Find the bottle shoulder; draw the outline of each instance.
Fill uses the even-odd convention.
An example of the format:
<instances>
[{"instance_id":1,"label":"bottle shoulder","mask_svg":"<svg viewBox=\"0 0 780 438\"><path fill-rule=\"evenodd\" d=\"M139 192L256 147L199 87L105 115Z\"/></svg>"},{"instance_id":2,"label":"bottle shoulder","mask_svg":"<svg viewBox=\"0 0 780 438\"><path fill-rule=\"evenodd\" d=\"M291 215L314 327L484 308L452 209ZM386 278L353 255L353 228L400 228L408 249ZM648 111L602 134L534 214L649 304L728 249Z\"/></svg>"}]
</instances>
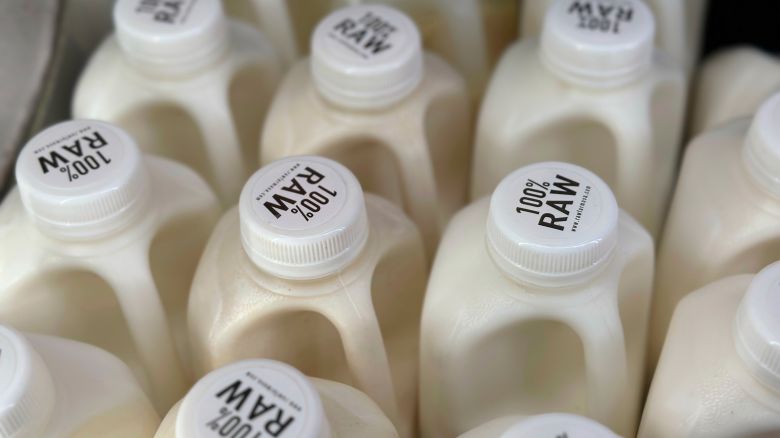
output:
<instances>
[{"instance_id":1,"label":"bottle shoulder","mask_svg":"<svg viewBox=\"0 0 780 438\"><path fill-rule=\"evenodd\" d=\"M151 405L136 380L132 372L120 359L105 351L93 346L76 341L48 336L28 334L28 338L45 363L53 381L56 400L54 410L49 425L49 429L58 432L78 429L95 417L134 404L140 403L146 405L152 413Z\"/></svg>"},{"instance_id":2,"label":"bottle shoulder","mask_svg":"<svg viewBox=\"0 0 780 438\"><path fill-rule=\"evenodd\" d=\"M370 437L385 438L397 438L398 435L392 423L373 400L360 391L342 383L316 378L310 378L320 396L328 423L331 430L331 435L346 438Z\"/></svg>"},{"instance_id":3,"label":"bottle shoulder","mask_svg":"<svg viewBox=\"0 0 780 438\"><path fill-rule=\"evenodd\" d=\"M673 316L649 394L647 415L652 423L661 422L674 422L672 418L689 419L690 426L696 429L711 427L725 427L729 424L747 424L754 420L763 421L774 418L775 428L780 423L777 419L777 414L780 410L780 396L762 385L752 377L737 355L732 330L737 309L753 275L736 275L713 282L691 293L681 300Z\"/></svg>"},{"instance_id":4,"label":"bottle shoulder","mask_svg":"<svg viewBox=\"0 0 780 438\"><path fill-rule=\"evenodd\" d=\"M432 268L426 300L442 302L432 306L453 314L452 307L467 308L477 305L481 308L487 308L487 303L493 302L496 309L505 309L507 305L525 307L529 306L543 308L550 306L559 308L580 306L605 293L619 294L620 280L628 265L637 262L643 264L648 283L644 289L648 289L653 267L653 242L648 232L625 212L620 211L618 243L615 252L602 271L586 283L559 289L541 288L520 283L507 276L493 261L488 251L485 235L490 197L485 197L469 205L454 216L444 233ZM633 283L645 279L638 279L624 287L638 289L642 286Z\"/></svg>"},{"instance_id":5,"label":"bottle shoulder","mask_svg":"<svg viewBox=\"0 0 780 438\"><path fill-rule=\"evenodd\" d=\"M320 137L336 132L352 135L368 135L380 137L390 137L399 132L408 132L409 128L418 130L423 126L425 113L436 100L446 96L456 96L451 111L456 112L469 107L468 92L463 78L443 60L432 54L426 54L424 58L425 73L421 82L411 94L397 103L385 108L357 111L333 105L320 95L311 75L309 58L305 58L295 63L282 81L269 111L269 120L266 124L266 130L289 132L288 126L305 123L309 128L305 130L296 130L296 140L310 135Z\"/></svg>"},{"instance_id":6,"label":"bottle shoulder","mask_svg":"<svg viewBox=\"0 0 780 438\"><path fill-rule=\"evenodd\" d=\"M717 247L747 248L765 241L777 239L780 233L776 232L774 225L780 215L780 200L766 191L753 181L744 164L742 156L743 145L749 124L749 120L738 120L702 134L695 138L686 149L662 241L663 247L678 248L696 240L696 245L690 246L688 250L700 249L716 257L721 253L711 251Z\"/></svg>"},{"instance_id":7,"label":"bottle shoulder","mask_svg":"<svg viewBox=\"0 0 780 438\"><path fill-rule=\"evenodd\" d=\"M54 238L43 233L36 225L23 206L18 188L12 189L0 207L0 245L10 250L0 252L0 283L34 272L40 272L55 268L85 267L106 258L127 256L127 250L139 250L143 254L161 229L179 219L189 217L198 217L206 221L216 222L220 209L217 198L202 178L184 165L159 157L145 156L152 190L148 205L135 222L113 234L91 241L67 241ZM199 236L186 235L182 239L203 238Z\"/></svg>"},{"instance_id":8,"label":"bottle shoulder","mask_svg":"<svg viewBox=\"0 0 780 438\"><path fill-rule=\"evenodd\" d=\"M208 296L222 302L226 311L231 308L235 311L251 311L261 300L265 305L275 302L288 302L290 297L320 297L349 288L370 288L373 272L385 255L396 249L408 252L409 257L414 257L424 261L422 241L416 226L403 213L398 207L383 199L371 194L366 194L366 204L369 226L369 236L365 247L355 260L341 272L321 279L304 281L279 278L256 267L245 253L241 244L238 210L234 208L225 213L217 225L203 255L200 269L193 285L193 294Z\"/></svg>"}]
</instances>

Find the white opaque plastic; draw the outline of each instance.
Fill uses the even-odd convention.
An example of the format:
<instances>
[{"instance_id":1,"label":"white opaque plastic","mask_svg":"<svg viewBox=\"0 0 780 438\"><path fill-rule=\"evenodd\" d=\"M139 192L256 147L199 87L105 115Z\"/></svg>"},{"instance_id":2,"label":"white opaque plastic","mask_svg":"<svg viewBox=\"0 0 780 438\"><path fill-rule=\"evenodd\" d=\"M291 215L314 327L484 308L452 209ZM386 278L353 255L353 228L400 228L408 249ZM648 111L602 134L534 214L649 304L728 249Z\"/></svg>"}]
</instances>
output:
<instances>
[{"instance_id":1,"label":"white opaque plastic","mask_svg":"<svg viewBox=\"0 0 780 438\"><path fill-rule=\"evenodd\" d=\"M743 119L728 123L698 136L687 147L676 189L659 250L651 339L652 359L657 360L675 306L687 294L711 281L731 275L755 272L778 258L780 231L776 227L780 212L780 93L764 103L753 120Z\"/></svg>"},{"instance_id":2,"label":"white opaque plastic","mask_svg":"<svg viewBox=\"0 0 780 438\"><path fill-rule=\"evenodd\" d=\"M518 2L514 0L391 0L382 3L402 10L412 18L420 29L424 47L442 56L464 75L474 100L478 100L489 77L490 72L506 46L517 37L517 24ZM269 35L277 48L291 60L309 51L308 44L318 22L336 8L354 5L377 3L358 0L226 0L226 7L232 15L252 23Z\"/></svg>"},{"instance_id":3,"label":"white opaque plastic","mask_svg":"<svg viewBox=\"0 0 780 438\"><path fill-rule=\"evenodd\" d=\"M698 60L708 0L647 0L647 4L652 11L657 23L656 44L665 52L671 55L676 62L685 68L687 72L692 72ZM555 0L525 0L520 2L521 6L520 17L520 32L521 38L530 38L540 34L546 12ZM590 3L595 6L603 2L608 7L614 5L614 2L596 0L591 2L580 1L581 4Z\"/></svg>"},{"instance_id":4,"label":"white opaque plastic","mask_svg":"<svg viewBox=\"0 0 780 438\"><path fill-rule=\"evenodd\" d=\"M397 28L392 39L401 43L380 53L382 60L366 61L360 56L339 52L331 63L339 68L314 74L315 66L325 61L302 60L289 72L276 95L265 124L260 150L261 163L265 164L287 156L305 154L323 155L341 162L356 175L365 191L385 197L404 209L421 230L429 254L433 254L441 232L449 218L465 203L471 138L469 97L463 79L438 56L419 52L414 29L407 35L396 35L409 29L396 11L386 15L387 7L360 7L334 12L337 18L347 13L349 20L356 21L367 14L389 27ZM356 30L346 31L343 25L334 31L341 37L366 29L362 42L383 41L384 31L373 32L370 23L352 23ZM316 78L317 74L338 78L338 105L333 103L333 86L329 86L328 97L324 96ZM414 72L414 64L422 56L422 77L413 91L406 88L409 84L404 72ZM405 66L400 67L391 62L393 49L403 51L399 56ZM350 86L354 86L355 100L348 99ZM396 87L387 87L387 80L400 81ZM374 99L365 100L369 92L380 92ZM326 28L320 28L320 36L330 38ZM316 56L327 57L331 51L324 50ZM368 67L375 63L380 72ZM371 102L378 107L365 108ZM356 76L348 80L351 71ZM396 95L387 89L401 93Z\"/></svg>"},{"instance_id":5,"label":"white opaque plastic","mask_svg":"<svg viewBox=\"0 0 780 438\"><path fill-rule=\"evenodd\" d=\"M49 437L98 438L107 436L129 438L149 436L155 432L160 420L152 405L125 364L111 354L90 345L55 337L21 333L6 326L0 326L0 436L20 438Z\"/></svg>"},{"instance_id":6,"label":"white opaque plastic","mask_svg":"<svg viewBox=\"0 0 780 438\"><path fill-rule=\"evenodd\" d=\"M630 216L618 209L604 182L586 169L564 163L542 163L517 170L504 179L490 198L481 199L459 212L447 228L433 266L424 304L421 331L420 417L424 438L457 436L490 420L508 415L530 415L547 412L570 412L591 417L625 436L633 436L641 409L647 325L649 316L653 267L653 243L648 233ZM496 215L512 219L515 243L499 244L489 234ZM500 252L510 252L522 263L508 265L496 257Z\"/></svg>"},{"instance_id":7,"label":"white opaque plastic","mask_svg":"<svg viewBox=\"0 0 780 438\"><path fill-rule=\"evenodd\" d=\"M584 438L620 438L607 428L591 419L571 414L559 413L550 413L527 417L509 416L496 419L459 436L458 438Z\"/></svg>"},{"instance_id":8,"label":"white opaque plastic","mask_svg":"<svg viewBox=\"0 0 780 438\"><path fill-rule=\"evenodd\" d=\"M236 203L244 180L253 171L257 158L257 146L266 111L282 74L282 66L270 42L250 26L225 19L220 0L148 3L141 0L119 0L114 7L114 21L117 32L107 38L95 52L81 74L73 95L72 110L73 117L105 120L119 125L136 138L144 151L174 159L194 168L217 191L224 208Z\"/></svg>"},{"instance_id":9,"label":"white opaque plastic","mask_svg":"<svg viewBox=\"0 0 780 438\"><path fill-rule=\"evenodd\" d=\"M639 438L696 437L728 438L736 436L771 437L780 435L780 371L778 355L780 317L777 312L780 299L780 263L775 262L754 275L746 274L727 277L709 284L691 293L681 300L675 311L650 390L639 434Z\"/></svg>"},{"instance_id":10,"label":"white opaque plastic","mask_svg":"<svg viewBox=\"0 0 780 438\"><path fill-rule=\"evenodd\" d=\"M20 329L70 338L95 345L115 354L131 366L162 414L186 391L188 381L188 351L185 321L187 296L200 253L220 212L219 202L204 180L185 166L165 159L142 155L137 145L124 131L103 122L76 119L52 126L32 138L21 151L16 167L18 187L10 192L0 206L0 310L0 322Z\"/></svg>"},{"instance_id":11,"label":"white opaque plastic","mask_svg":"<svg viewBox=\"0 0 780 438\"><path fill-rule=\"evenodd\" d=\"M537 39L521 40L506 51L491 80L478 118L471 184L472 200L489 194L503 177L518 167L540 161L554 160L574 163L594 171L611 187L621 207L631 214L656 237L660 232L674 180L684 115L685 85L681 69L657 51L647 60L651 42L647 37L653 22L646 9L638 0L623 3L623 9L612 9L611 26L621 32L578 28L578 13L565 7L576 0L561 0L550 11L547 22L552 29L546 31L541 44Z\"/></svg>"},{"instance_id":12,"label":"white opaque plastic","mask_svg":"<svg viewBox=\"0 0 780 438\"><path fill-rule=\"evenodd\" d=\"M741 46L722 50L706 59L701 66L695 85L692 104L693 108L690 125L691 134L699 134L716 126L736 119L752 116L766 99L780 90L780 60L771 54L749 46Z\"/></svg>"},{"instance_id":13,"label":"white opaque plastic","mask_svg":"<svg viewBox=\"0 0 780 438\"><path fill-rule=\"evenodd\" d=\"M194 386L183 400L172 409L163 421L154 438L186 438L220 436L235 434L282 436L306 438L361 438L365 437L394 438L398 436L392 424L373 401L364 394L346 385L320 379L308 378L294 368L280 362L264 359L251 359L234 363L218 369L206 375ZM263 412L252 409L252 402L262 404Z\"/></svg>"},{"instance_id":14,"label":"white opaque plastic","mask_svg":"<svg viewBox=\"0 0 780 438\"><path fill-rule=\"evenodd\" d=\"M216 227L197 270L190 296L188 316L195 362L199 375L243 358L267 357L287 362L308 375L341 382L367 393L382 409L404 437L410 436L415 418L419 320L428 267L421 238L413 223L394 205L373 195L364 195L348 170L334 161L318 157L300 156L277 161L259 170L247 183L238 209L228 211Z\"/></svg>"}]
</instances>

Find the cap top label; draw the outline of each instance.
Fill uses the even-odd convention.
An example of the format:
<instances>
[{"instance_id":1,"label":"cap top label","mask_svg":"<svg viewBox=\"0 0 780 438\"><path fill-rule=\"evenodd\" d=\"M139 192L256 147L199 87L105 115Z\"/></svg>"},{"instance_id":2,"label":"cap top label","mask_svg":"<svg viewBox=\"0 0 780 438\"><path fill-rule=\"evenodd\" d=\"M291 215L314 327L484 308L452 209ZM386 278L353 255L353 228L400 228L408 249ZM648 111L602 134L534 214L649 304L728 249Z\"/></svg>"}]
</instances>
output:
<instances>
[{"instance_id":1,"label":"cap top label","mask_svg":"<svg viewBox=\"0 0 780 438\"><path fill-rule=\"evenodd\" d=\"M113 176L111 169L119 164L125 156L126 146L114 132L101 126L87 122L71 122L62 125L60 129L52 129L45 131L35 138L33 143L27 145L23 153L24 166L29 177L40 181L49 186L57 188L81 188Z\"/></svg>"},{"instance_id":2,"label":"cap top label","mask_svg":"<svg viewBox=\"0 0 780 438\"><path fill-rule=\"evenodd\" d=\"M645 38L648 26L652 27L647 16L647 11L638 2L630 0L570 0L558 3L551 12L553 25L569 34L571 38L582 38L587 41L599 44L607 44Z\"/></svg>"},{"instance_id":3,"label":"cap top label","mask_svg":"<svg viewBox=\"0 0 780 438\"><path fill-rule=\"evenodd\" d=\"M392 56L396 49L405 45L409 37L403 29L402 16L395 12L385 8L366 6L368 7L352 7L338 11L326 19L316 36L319 43L324 45L329 53L339 54L353 61L359 60L369 62L388 56Z\"/></svg>"},{"instance_id":4,"label":"cap top label","mask_svg":"<svg viewBox=\"0 0 780 438\"><path fill-rule=\"evenodd\" d=\"M298 437L309 427L306 423L308 413L311 408L307 403L307 394L310 390L299 380L279 370L269 368L253 367L237 373L230 373L212 384L198 404L197 409L198 432L201 437L259 437L263 436L276 437Z\"/></svg>"},{"instance_id":5,"label":"cap top label","mask_svg":"<svg viewBox=\"0 0 780 438\"><path fill-rule=\"evenodd\" d=\"M601 208L598 193L594 192L592 184L585 176L571 170L548 168L538 168L509 182L509 186L500 188L505 195L499 202L508 204L497 207L511 212L507 215L514 224L513 228L527 230L545 237L556 238L573 234L587 227L598 218Z\"/></svg>"},{"instance_id":6,"label":"cap top label","mask_svg":"<svg viewBox=\"0 0 780 438\"><path fill-rule=\"evenodd\" d=\"M251 190L252 200L252 209L256 217L263 222L283 230L302 230L316 227L326 222L338 214L347 202L346 183L336 170L324 163L305 159L293 162L286 161L272 167L254 183Z\"/></svg>"},{"instance_id":7,"label":"cap top label","mask_svg":"<svg viewBox=\"0 0 780 438\"><path fill-rule=\"evenodd\" d=\"M153 22L168 25L177 25L186 24L188 18L193 8L198 2L198 0L138 0L134 10L135 14L148 19Z\"/></svg>"}]
</instances>

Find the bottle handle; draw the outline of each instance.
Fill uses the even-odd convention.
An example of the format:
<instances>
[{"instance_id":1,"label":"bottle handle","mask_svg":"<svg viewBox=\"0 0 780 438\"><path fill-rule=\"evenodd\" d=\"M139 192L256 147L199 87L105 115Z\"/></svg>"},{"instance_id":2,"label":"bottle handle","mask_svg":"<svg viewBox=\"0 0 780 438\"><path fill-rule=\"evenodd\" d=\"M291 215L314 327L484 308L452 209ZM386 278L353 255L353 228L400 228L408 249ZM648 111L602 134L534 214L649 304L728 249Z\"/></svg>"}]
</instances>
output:
<instances>
[{"instance_id":1,"label":"bottle handle","mask_svg":"<svg viewBox=\"0 0 780 438\"><path fill-rule=\"evenodd\" d=\"M350 370L354 376L360 389L372 398L382 409L389 418L397 425L399 419L396 398L389 361L378 319L369 293L361 293L371 291L369 286L361 287L357 285L346 290L339 299L341 303L334 303L325 314L337 328L342 339L344 349ZM360 293L349 293L353 291L359 291Z\"/></svg>"},{"instance_id":2,"label":"bottle handle","mask_svg":"<svg viewBox=\"0 0 780 438\"><path fill-rule=\"evenodd\" d=\"M625 345L625 337L617 303L613 295L605 294L602 298L598 299L586 306L577 308L576 314L568 317L568 323L579 335L582 341L585 355L587 386L587 414L600 422L614 426L617 412L621 412L623 406L627 403L626 392L628 383L627 356ZM601 314L600 318L593 317Z\"/></svg>"},{"instance_id":3,"label":"bottle handle","mask_svg":"<svg viewBox=\"0 0 780 438\"><path fill-rule=\"evenodd\" d=\"M454 46L453 61L465 75L470 90L473 94L482 87L487 79L488 73L487 49L482 19L483 15L479 8L477 0L437 0L438 8L442 11L447 28L448 35L452 40L452 48Z\"/></svg>"},{"instance_id":4,"label":"bottle handle","mask_svg":"<svg viewBox=\"0 0 780 438\"><path fill-rule=\"evenodd\" d=\"M201 130L206 148L205 152L212 167L215 189L223 206L235 205L248 173L248 168L254 168L256 163L245 163L243 156L243 150L234 120L232 116L227 94L227 88L215 90L202 90L192 97L192 101L186 101L180 102L192 116Z\"/></svg>"},{"instance_id":5,"label":"bottle handle","mask_svg":"<svg viewBox=\"0 0 780 438\"><path fill-rule=\"evenodd\" d=\"M253 4L258 22L266 34L274 40L274 44L285 64L290 66L299 56L299 50L297 41L289 11L289 6L285 0L253 0Z\"/></svg>"},{"instance_id":6,"label":"bottle handle","mask_svg":"<svg viewBox=\"0 0 780 438\"><path fill-rule=\"evenodd\" d=\"M127 322L132 340L148 376L153 400L158 412L166 412L187 391L187 384L163 306L145 253L139 254L131 253L120 254L116 257L107 258L100 261L99 272L114 290L122 312Z\"/></svg>"}]
</instances>

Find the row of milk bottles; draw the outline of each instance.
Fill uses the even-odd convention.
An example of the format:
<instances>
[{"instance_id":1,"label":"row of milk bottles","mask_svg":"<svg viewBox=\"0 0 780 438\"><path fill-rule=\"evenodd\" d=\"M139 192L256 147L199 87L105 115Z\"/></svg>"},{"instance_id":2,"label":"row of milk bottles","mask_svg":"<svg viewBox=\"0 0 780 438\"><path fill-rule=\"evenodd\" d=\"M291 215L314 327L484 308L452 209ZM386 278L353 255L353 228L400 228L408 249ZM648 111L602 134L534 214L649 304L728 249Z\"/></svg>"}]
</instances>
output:
<instances>
[{"instance_id":1,"label":"row of milk bottles","mask_svg":"<svg viewBox=\"0 0 780 438\"><path fill-rule=\"evenodd\" d=\"M11 251L0 252L0 322L25 330L81 340L112 352L128 365L160 415L182 397L195 376L245 358L270 357L288 362L307 374L349 384L371 397L404 437L413 431L419 391L420 426L426 436L453 436L486 422L489 431L510 430L518 414L565 411L588 415L627 437L636 430L643 390L645 341L651 300L654 363L675 304L688 292L728 274L757 271L775 260L772 234L778 161L776 99L767 102L755 118L708 132L690 145L660 249L655 297L651 297L654 243L639 223L658 236L674 173L684 94L683 72L653 48L654 19L643 3L627 2L606 17L607 29L580 27L601 2L558 1L550 8L539 40L520 41L506 52L487 91L478 122L471 191L475 203L456 215L441 241L422 310L428 266L447 221L465 203L470 152L470 103L464 80L442 60L422 50L417 27L401 13L382 6L355 6L332 13L315 29L310 57L293 67L270 100L282 73L271 47L255 30L224 20L219 2L202 1L168 11L153 2L119 1L115 7L116 37L109 37L87 67L74 99L74 115L108 120L126 129L145 151L182 161L196 170L141 152L128 134L108 124L82 119L49 128L25 146L16 168L18 187L0 208L0 242ZM740 336L707 338L724 355L736 350L729 368L693 373L699 384L683 397L679 380L653 385L642 432L652 437L694 432L664 431L665 418L679 414L691 429L722 432L716 408L752 415L758 406L771 406L771 347L760 311L739 311ZM677 329L680 348L662 356L657 376L676 379L675 361L688 364L691 328ZM664 410L675 392L699 417ZM319 157L275 161L278 157L314 153L337 159L353 171ZM730 289L746 309L752 285ZM721 333L733 305L712 321ZM592 170L561 163L519 166L549 159L578 163ZM272 163L243 184L256 163ZM208 238L222 210L239 201L238 207L228 211ZM422 355L417 359L420 312ZM706 404L713 396L731 405ZM731 385L725 396L717 378Z\"/></svg>"},{"instance_id":2,"label":"row of milk bottles","mask_svg":"<svg viewBox=\"0 0 780 438\"><path fill-rule=\"evenodd\" d=\"M6 436L149 436L165 413L157 437L223 436L413 436L418 422L423 437L616 436L593 419L625 437L634 436L642 406L654 258L652 237L617 202L607 184L587 169L564 162L541 162L512 171L491 194L458 211L445 232L426 287L427 265L423 242L414 224L391 201L363 192L355 176L336 161L316 156L292 156L262 167L245 184L238 204L221 216L215 196L201 178L181 164L142 153L128 134L104 122L76 120L53 126L34 137L23 149L16 166L18 187L0 207L0 239L3 245L1 322L30 333L0 328L0 431ZM671 287L659 286L654 302L679 301L653 381L638 436L742 436L780 431L778 386L780 263L771 264L758 274L737 275L703 285L731 273L757 271L772 258L773 235L760 231L779 211L774 190L780 168L780 94L766 102L752 121L738 121L707 133L690 144L659 256L658 284L705 286L686 297ZM723 225L736 231L740 241L724 241ZM717 264L739 254L741 267ZM691 247L707 254L675 256ZM531 415L543 412L571 412L593 420L565 414ZM702 182L718 189L702 196ZM733 205L739 216L714 205ZM156 255L157 241L171 247ZM180 283L195 276L190 289ZM757 241L767 248L746 248Z\"/></svg>"},{"instance_id":3,"label":"row of milk bottles","mask_svg":"<svg viewBox=\"0 0 780 438\"><path fill-rule=\"evenodd\" d=\"M540 37L520 39L504 52L489 84L473 130L473 106L466 80L441 57L422 49L423 36L410 17L385 5L356 5L337 10L323 18L312 33L310 55L292 65L285 75L272 44L261 34L246 25L225 18L221 2L214 0L169 2L119 0L114 7L115 34L106 39L86 65L73 97L74 118L105 120L126 129L146 151L188 164L214 188L224 209L236 202L243 183L258 163L265 164L289 155L316 154L333 158L347 166L358 178L367 192L379 194L403 208L421 230L428 255L433 255L445 224L466 201L489 194L501 178L522 165L549 160L572 162L592 170L611 186L622 206L657 238L673 184L685 107L686 77L680 63L654 46L657 24L650 9L640 0L560 0L552 4L544 18Z\"/></svg>"}]
</instances>

